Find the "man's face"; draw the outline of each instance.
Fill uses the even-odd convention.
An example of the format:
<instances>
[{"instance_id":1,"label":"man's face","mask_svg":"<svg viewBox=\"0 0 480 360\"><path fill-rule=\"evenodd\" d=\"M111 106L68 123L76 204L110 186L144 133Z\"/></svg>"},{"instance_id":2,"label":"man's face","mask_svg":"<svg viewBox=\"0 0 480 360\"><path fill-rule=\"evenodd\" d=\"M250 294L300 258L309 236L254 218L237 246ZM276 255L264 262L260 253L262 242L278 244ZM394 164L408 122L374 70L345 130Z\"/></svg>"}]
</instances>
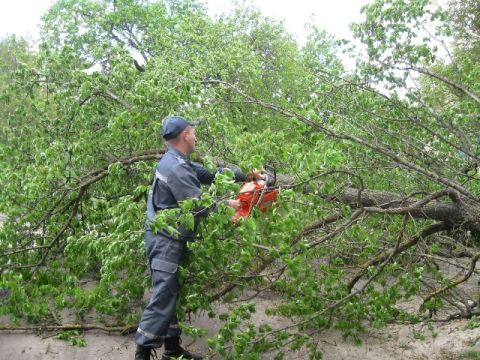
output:
<instances>
[{"instance_id":1,"label":"man's face","mask_svg":"<svg viewBox=\"0 0 480 360\"><path fill-rule=\"evenodd\" d=\"M193 127L189 126L184 130L183 138L189 150L189 154L194 152L195 150L196 139L195 130Z\"/></svg>"}]
</instances>

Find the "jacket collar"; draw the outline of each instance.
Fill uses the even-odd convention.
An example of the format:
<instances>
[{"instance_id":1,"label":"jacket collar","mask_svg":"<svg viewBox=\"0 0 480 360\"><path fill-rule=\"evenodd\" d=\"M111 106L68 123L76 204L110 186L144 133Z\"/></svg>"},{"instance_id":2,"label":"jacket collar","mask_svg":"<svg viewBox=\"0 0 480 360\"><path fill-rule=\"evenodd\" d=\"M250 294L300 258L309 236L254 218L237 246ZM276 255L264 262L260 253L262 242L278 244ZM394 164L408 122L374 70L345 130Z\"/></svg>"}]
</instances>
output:
<instances>
[{"instance_id":1,"label":"jacket collar","mask_svg":"<svg viewBox=\"0 0 480 360\"><path fill-rule=\"evenodd\" d=\"M168 146L168 151L173 153L174 155L178 156L187 161L189 160L188 157L176 148L173 146Z\"/></svg>"}]
</instances>

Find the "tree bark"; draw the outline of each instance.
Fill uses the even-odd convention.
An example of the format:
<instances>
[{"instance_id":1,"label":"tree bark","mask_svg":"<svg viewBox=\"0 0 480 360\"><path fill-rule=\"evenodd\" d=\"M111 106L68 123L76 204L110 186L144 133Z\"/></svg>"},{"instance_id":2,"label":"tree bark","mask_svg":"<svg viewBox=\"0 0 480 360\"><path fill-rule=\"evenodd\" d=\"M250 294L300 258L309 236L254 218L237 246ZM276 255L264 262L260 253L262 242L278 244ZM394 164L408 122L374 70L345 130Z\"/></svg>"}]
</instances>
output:
<instances>
[{"instance_id":1,"label":"tree bark","mask_svg":"<svg viewBox=\"0 0 480 360\"><path fill-rule=\"evenodd\" d=\"M450 201L435 199L425 204L414 205L419 202L417 199L413 199L389 192L373 190L361 190L353 188L346 188L341 197L341 201L348 204L353 207L363 207L374 212L383 212L391 214L408 214L414 218L429 219L444 222L454 227L466 229L476 233L480 233L480 206L473 204L464 198L460 198L456 192L451 191L446 191L445 195L449 195Z\"/></svg>"}]
</instances>

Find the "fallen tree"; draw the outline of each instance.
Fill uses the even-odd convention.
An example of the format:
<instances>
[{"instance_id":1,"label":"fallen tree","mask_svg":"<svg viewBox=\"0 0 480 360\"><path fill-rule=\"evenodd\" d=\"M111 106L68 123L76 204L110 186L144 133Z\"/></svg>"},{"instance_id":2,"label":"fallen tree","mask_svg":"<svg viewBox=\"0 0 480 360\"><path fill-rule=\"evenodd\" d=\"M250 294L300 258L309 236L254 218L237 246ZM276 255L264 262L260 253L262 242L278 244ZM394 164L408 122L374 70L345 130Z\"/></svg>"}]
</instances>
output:
<instances>
[{"instance_id":1,"label":"fallen tree","mask_svg":"<svg viewBox=\"0 0 480 360\"><path fill-rule=\"evenodd\" d=\"M449 189L437 192L419 200L412 199L413 195L401 196L395 193L368 189L363 190L352 188L346 188L341 198L342 201L354 207L360 207L367 208L365 211L396 215L402 215L407 214L415 218L422 219L429 219L443 222L451 226L476 233L480 233L480 208L478 204L464 198L462 199L457 192ZM450 201L443 201L438 198L449 196Z\"/></svg>"},{"instance_id":2,"label":"fallen tree","mask_svg":"<svg viewBox=\"0 0 480 360\"><path fill-rule=\"evenodd\" d=\"M478 262L480 179L478 175L478 84L474 82L476 43L456 25L455 6L468 7L470 2L435 11L420 0L407 4L379 0L366 7L367 19L353 27L357 36L369 50L354 73L346 72L336 54L339 44L317 29L301 50L281 26L245 9L223 19L211 20L201 6L193 2L179 6L173 2L127 2L85 1L80 4L57 2L44 19L42 44L38 53L17 52L26 62L6 59L10 79L2 79L2 129L0 147L2 197L0 212L9 215L0 232L0 298L3 313L22 325L18 329L81 329L98 328L84 321L90 315L117 317L106 331L134 330L150 281L143 244L145 202L155 163L164 154L159 132L163 116L174 113L205 120L198 128L198 151L208 167L217 159L238 165L246 171L273 163L279 174L279 202L265 214L255 211L252 216L232 227L230 210L222 206L201 224L199 241L188 245L195 257L179 270L184 285L179 307L190 312L208 312L224 325L208 344L212 351L226 358L267 352L275 348L308 346L315 358L320 350L315 335L332 325L355 339L368 322L378 327L390 322L441 321L478 314L478 295L472 290ZM433 18L467 42L457 46L449 64L434 61L434 47L422 37L412 41ZM249 321L255 299L263 294L276 298L268 313L290 318L293 324L279 329ZM211 187L204 187L203 203L236 196L239 188L224 174ZM71 311L79 323L63 324L62 311ZM228 314L216 314L213 302L228 303ZM414 298L422 305L405 311L401 305ZM79 69L91 69L96 64L101 71L90 73Z\"/></svg>"}]
</instances>

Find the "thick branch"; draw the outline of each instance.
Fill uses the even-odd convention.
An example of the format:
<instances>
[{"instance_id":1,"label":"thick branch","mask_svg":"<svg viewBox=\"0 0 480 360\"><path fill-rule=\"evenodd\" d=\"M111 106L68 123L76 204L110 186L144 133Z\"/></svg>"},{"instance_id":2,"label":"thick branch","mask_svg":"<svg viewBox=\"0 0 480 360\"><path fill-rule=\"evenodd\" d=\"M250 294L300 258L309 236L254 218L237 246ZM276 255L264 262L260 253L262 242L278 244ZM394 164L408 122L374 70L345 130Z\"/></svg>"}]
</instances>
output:
<instances>
[{"instance_id":1,"label":"thick branch","mask_svg":"<svg viewBox=\"0 0 480 360\"><path fill-rule=\"evenodd\" d=\"M106 332L118 332L122 334L129 333L131 326L114 326L95 324L66 324L62 325L49 325L27 326L22 326L4 325L0 326L0 331L50 331L73 330L80 330L84 331L91 330L98 330Z\"/></svg>"},{"instance_id":2,"label":"thick branch","mask_svg":"<svg viewBox=\"0 0 480 360\"><path fill-rule=\"evenodd\" d=\"M146 151L131 155L127 157L116 160L108 164L101 168L91 172L82 178L79 185L80 188L87 187L96 182L102 179L108 175L108 170L109 166L115 163L120 163L124 166L127 166L133 163L141 161L159 159L164 154L164 150L148 150Z\"/></svg>"}]
</instances>

